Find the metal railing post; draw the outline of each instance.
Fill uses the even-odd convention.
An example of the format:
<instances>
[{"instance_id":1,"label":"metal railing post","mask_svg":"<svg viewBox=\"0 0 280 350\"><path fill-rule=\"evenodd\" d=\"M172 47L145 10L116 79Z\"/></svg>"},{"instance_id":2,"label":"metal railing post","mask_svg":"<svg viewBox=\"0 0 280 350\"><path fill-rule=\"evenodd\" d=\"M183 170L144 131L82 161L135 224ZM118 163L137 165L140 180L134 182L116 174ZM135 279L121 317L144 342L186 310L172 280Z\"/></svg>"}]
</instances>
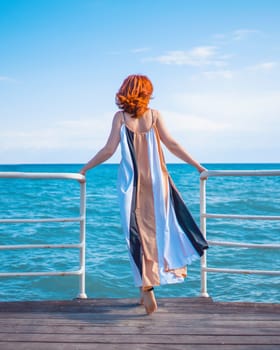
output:
<instances>
[{"instance_id":1,"label":"metal railing post","mask_svg":"<svg viewBox=\"0 0 280 350\"><path fill-rule=\"evenodd\" d=\"M206 240L206 216L205 218L206 210L206 177L203 177L203 173L200 178L200 227L201 231L205 238ZM205 249L204 254L201 258L201 296L204 297L209 297L208 293L207 292L207 270L206 272L207 264L207 254Z\"/></svg>"},{"instance_id":2,"label":"metal railing post","mask_svg":"<svg viewBox=\"0 0 280 350\"><path fill-rule=\"evenodd\" d=\"M79 243L73 243L51 244L47 243L39 244L17 244L19 245L12 244L0 245L0 252L3 250L7 250L42 249L79 249L79 255L80 261L79 270L64 271L18 272L0 272L0 277L35 276L68 276L72 275L79 276L79 291L78 298L87 298L85 291L85 260L86 238L86 183L85 178L83 175L76 173L48 173L26 172L0 172L0 178L11 179L40 179L59 180L57 179L66 180L77 180L80 184L80 212L78 217L66 217L36 218L4 218L0 217L0 223L10 224L23 223L27 224L42 223L46 223L75 222L79 222L80 226L80 239Z\"/></svg>"},{"instance_id":3,"label":"metal railing post","mask_svg":"<svg viewBox=\"0 0 280 350\"><path fill-rule=\"evenodd\" d=\"M85 271L86 273L85 265L85 261L86 239L86 231L85 227L86 223L86 184L85 180L81 181L80 182L80 218L81 216L80 225L80 242L81 246L80 251L80 266L81 274L79 280L79 293L77 297L78 298L82 299L86 299L87 297L86 293L85 292Z\"/></svg>"},{"instance_id":4,"label":"metal railing post","mask_svg":"<svg viewBox=\"0 0 280 350\"><path fill-rule=\"evenodd\" d=\"M280 221L280 215L262 215L230 214L208 213L206 210L206 180L211 177L247 176L280 176L280 170L252 170L218 171L220 170L212 171L204 171L200 176L200 227L205 239L206 237L206 220L211 218L218 219L261 220ZM211 267L207 266L207 258L206 251L201 259L201 297L208 297L207 288L207 272L219 273L240 274L254 274L261 275L280 276L280 270L266 270L244 269L220 268ZM280 249L280 244L259 244L242 242L216 241L207 240L210 246L221 246L237 248L272 249Z\"/></svg>"}]
</instances>

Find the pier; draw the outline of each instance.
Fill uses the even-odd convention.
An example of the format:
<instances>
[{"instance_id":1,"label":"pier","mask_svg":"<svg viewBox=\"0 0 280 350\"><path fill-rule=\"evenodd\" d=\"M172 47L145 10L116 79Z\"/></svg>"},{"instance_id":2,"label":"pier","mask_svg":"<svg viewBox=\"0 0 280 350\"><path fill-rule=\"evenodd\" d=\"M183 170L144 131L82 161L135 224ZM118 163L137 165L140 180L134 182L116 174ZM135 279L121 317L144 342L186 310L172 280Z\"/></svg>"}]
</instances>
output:
<instances>
[{"instance_id":1,"label":"pier","mask_svg":"<svg viewBox=\"0 0 280 350\"><path fill-rule=\"evenodd\" d=\"M64 301L0 302L0 350L6 350L75 350L104 350L119 349L126 350L131 349L138 350L154 349L179 350L276 350L280 350L280 304L214 302L211 298L168 298L158 299L159 310L148 317L145 313L144 307L139 305L137 299L91 299Z\"/></svg>"},{"instance_id":2,"label":"pier","mask_svg":"<svg viewBox=\"0 0 280 350\"><path fill-rule=\"evenodd\" d=\"M49 222L77 222L80 227L80 241L76 243L51 244L47 243L18 245L12 244L2 244L0 250L43 249L54 249L71 248L78 250L80 262L78 270L64 271L23 271L1 272L0 277L39 276L55 276L76 275L79 279L78 299L63 301L34 301L0 302L0 350L109 350L113 349L128 350L158 350L280 350L280 304L232 302L215 302L208 296L207 283L207 272L226 273L280 275L279 269L270 270L236 269L229 267L219 268L207 265L206 253L201 260L201 296L196 298L158 298L158 311L147 317L144 307L139 305L137 299L86 299L85 276L85 178L79 174L55 173L0 173L0 178L45 179L78 180L80 187L80 211L78 217L32 218L0 218L0 223L7 224ZM202 231L206 238L206 220L213 218L224 218L248 220L280 220L280 216L232 215L206 212L206 179L215 176L280 176L280 170L255 172L241 171L236 172L214 171L201 174L200 205L200 224ZM217 245L251 249L280 249L280 244L259 244L244 242L212 241L208 240L210 245ZM272 260L271 266L275 267Z\"/></svg>"}]
</instances>

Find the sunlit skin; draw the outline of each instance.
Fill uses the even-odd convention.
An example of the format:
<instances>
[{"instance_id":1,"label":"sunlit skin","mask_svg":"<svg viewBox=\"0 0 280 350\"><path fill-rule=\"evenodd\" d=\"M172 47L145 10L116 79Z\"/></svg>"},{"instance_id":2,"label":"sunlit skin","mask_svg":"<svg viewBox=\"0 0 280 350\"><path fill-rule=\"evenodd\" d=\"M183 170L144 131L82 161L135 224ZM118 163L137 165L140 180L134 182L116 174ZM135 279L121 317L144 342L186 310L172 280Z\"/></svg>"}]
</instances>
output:
<instances>
[{"instance_id":1,"label":"sunlit skin","mask_svg":"<svg viewBox=\"0 0 280 350\"><path fill-rule=\"evenodd\" d=\"M114 116L110 133L106 143L86 165L82 168L80 172L84 174L90 169L104 162L110 158L115 152L119 144L120 140L120 131L123 121L123 114L120 110ZM199 172L206 170L203 166L194 159L192 157L171 135L165 125L162 116L158 113L156 124L159 134L161 140L168 150L180 159L189 164L194 166ZM126 116L127 124L130 129L134 131L140 131L147 130L147 125L149 121L147 118L147 112L140 118L132 118L131 114Z\"/></svg>"}]
</instances>

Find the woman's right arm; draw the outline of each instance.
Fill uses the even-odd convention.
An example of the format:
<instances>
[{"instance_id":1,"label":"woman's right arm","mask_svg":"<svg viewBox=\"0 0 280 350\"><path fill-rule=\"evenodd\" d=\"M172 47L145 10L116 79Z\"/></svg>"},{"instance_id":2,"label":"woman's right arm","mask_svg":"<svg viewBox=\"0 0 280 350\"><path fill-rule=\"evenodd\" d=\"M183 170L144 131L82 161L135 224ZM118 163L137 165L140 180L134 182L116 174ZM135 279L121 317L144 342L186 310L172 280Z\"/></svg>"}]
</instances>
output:
<instances>
[{"instance_id":1,"label":"woman's right arm","mask_svg":"<svg viewBox=\"0 0 280 350\"><path fill-rule=\"evenodd\" d=\"M87 171L96 166L104 162L112 156L115 152L117 148L120 141L120 130L122 123L122 117L120 112L117 112L114 117L113 119L111 131L106 143L104 147L100 149L92 159L86 164L84 166L80 171L81 174L85 175L86 171Z\"/></svg>"}]
</instances>

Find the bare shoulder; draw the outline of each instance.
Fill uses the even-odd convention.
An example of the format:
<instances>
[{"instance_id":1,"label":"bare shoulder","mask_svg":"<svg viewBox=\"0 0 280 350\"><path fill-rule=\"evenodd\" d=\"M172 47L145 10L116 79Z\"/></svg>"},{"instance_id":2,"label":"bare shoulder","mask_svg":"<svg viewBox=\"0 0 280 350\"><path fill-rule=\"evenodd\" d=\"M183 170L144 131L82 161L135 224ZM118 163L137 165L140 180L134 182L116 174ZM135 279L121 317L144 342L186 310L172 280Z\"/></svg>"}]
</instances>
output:
<instances>
[{"instance_id":1,"label":"bare shoulder","mask_svg":"<svg viewBox=\"0 0 280 350\"><path fill-rule=\"evenodd\" d=\"M162 115L160 111L156 109L153 109L152 112L153 112L154 122L157 124L161 124L163 123L163 119Z\"/></svg>"},{"instance_id":2,"label":"bare shoulder","mask_svg":"<svg viewBox=\"0 0 280 350\"><path fill-rule=\"evenodd\" d=\"M159 111L160 110L155 109L151 109L155 124L158 120L161 120L162 119L161 114Z\"/></svg>"},{"instance_id":3,"label":"bare shoulder","mask_svg":"<svg viewBox=\"0 0 280 350\"><path fill-rule=\"evenodd\" d=\"M121 111L117 111L114 116L113 119L113 124L118 125L122 125L123 121L123 112Z\"/></svg>"}]
</instances>

